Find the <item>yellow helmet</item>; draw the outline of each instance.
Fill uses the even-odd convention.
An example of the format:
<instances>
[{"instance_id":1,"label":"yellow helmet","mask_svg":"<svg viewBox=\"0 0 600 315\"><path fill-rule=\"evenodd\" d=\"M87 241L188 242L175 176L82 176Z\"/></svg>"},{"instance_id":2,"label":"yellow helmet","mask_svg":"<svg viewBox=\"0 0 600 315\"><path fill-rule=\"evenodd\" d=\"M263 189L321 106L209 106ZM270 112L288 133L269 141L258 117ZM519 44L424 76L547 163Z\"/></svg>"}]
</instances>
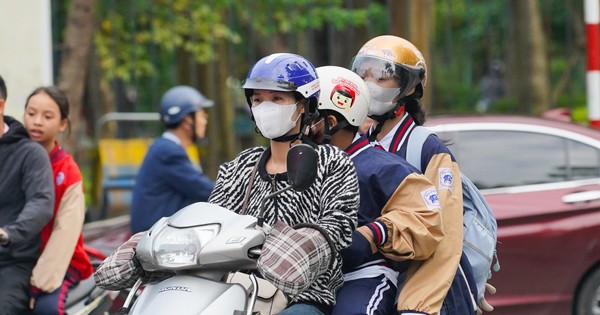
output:
<instances>
[{"instance_id":1,"label":"yellow helmet","mask_svg":"<svg viewBox=\"0 0 600 315\"><path fill-rule=\"evenodd\" d=\"M416 97L421 97L427 80L427 68L425 60L419 49L410 42L400 37L391 35L381 35L373 38L363 45L352 61L351 69L364 79L368 72L376 78L393 76L400 83L400 99L407 94L412 88L416 88Z\"/></svg>"}]
</instances>

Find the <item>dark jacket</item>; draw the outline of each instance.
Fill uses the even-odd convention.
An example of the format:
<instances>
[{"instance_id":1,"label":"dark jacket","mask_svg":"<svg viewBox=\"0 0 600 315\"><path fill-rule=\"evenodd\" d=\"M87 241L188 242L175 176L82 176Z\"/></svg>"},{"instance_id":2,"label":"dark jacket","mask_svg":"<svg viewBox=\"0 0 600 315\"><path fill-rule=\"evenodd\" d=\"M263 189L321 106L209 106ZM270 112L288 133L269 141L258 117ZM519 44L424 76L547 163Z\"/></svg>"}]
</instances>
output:
<instances>
[{"instance_id":1,"label":"dark jacket","mask_svg":"<svg viewBox=\"0 0 600 315\"><path fill-rule=\"evenodd\" d=\"M214 186L213 182L193 166L184 148L173 141L160 136L150 147L145 157L136 179L136 183L133 190L131 216L131 225L133 233L147 230L157 221L161 218L170 216L180 209L195 202L207 200Z\"/></svg>"},{"instance_id":2,"label":"dark jacket","mask_svg":"<svg viewBox=\"0 0 600 315\"><path fill-rule=\"evenodd\" d=\"M10 244L4 247L0 245L0 266L23 262L35 262L39 256L41 239L40 232L43 227L52 217L54 202L53 175L48 154L42 146L29 139L27 132L23 125L11 117L4 116L5 122L10 128L7 133L0 137L0 226L9 234ZM5 126L0 126L2 131Z\"/></svg>"}]
</instances>

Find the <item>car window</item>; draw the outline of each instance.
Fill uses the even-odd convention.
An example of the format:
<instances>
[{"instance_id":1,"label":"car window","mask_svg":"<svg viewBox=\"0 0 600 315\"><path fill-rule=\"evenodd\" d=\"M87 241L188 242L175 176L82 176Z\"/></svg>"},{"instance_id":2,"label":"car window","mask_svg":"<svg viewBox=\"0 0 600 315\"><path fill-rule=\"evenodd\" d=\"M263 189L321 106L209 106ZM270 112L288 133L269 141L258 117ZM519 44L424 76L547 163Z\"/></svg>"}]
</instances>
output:
<instances>
[{"instance_id":1,"label":"car window","mask_svg":"<svg viewBox=\"0 0 600 315\"><path fill-rule=\"evenodd\" d=\"M596 177L600 177L600 155L599 150L593 147L573 140L569 140L568 145L568 154L570 168L569 173L570 171L571 178L575 180L592 178Z\"/></svg>"},{"instance_id":2,"label":"car window","mask_svg":"<svg viewBox=\"0 0 600 315\"><path fill-rule=\"evenodd\" d=\"M495 188L557 182L579 179L598 177L600 155L598 150L588 145L564 138L545 134L517 131L461 131L440 133L440 137L448 144L450 149L455 156L463 172L481 189Z\"/></svg>"}]
</instances>

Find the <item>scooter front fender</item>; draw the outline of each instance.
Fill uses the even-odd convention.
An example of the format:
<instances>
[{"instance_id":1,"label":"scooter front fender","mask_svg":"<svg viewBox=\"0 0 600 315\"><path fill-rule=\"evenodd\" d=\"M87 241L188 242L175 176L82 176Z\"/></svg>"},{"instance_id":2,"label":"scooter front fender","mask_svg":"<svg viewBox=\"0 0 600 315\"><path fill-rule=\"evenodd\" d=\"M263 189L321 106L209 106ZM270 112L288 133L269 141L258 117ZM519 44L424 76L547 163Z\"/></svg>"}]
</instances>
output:
<instances>
[{"instance_id":1,"label":"scooter front fender","mask_svg":"<svg viewBox=\"0 0 600 315\"><path fill-rule=\"evenodd\" d=\"M240 284L230 284L190 275L177 275L160 282L146 285L142 292L137 298L129 314L160 315L168 314L187 315L232 314L236 311L240 311L245 312L248 298L246 290Z\"/></svg>"}]
</instances>

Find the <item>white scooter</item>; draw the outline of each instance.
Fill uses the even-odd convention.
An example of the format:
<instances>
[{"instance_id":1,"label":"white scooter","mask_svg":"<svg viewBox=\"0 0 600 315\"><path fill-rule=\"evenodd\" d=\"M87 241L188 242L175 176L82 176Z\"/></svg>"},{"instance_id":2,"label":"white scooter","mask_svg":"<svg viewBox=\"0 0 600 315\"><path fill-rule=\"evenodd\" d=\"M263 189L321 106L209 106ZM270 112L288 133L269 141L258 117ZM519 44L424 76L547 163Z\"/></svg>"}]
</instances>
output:
<instances>
[{"instance_id":1,"label":"white scooter","mask_svg":"<svg viewBox=\"0 0 600 315\"><path fill-rule=\"evenodd\" d=\"M210 203L198 202L182 209L172 216L158 221L140 240L136 248L136 255L145 271L173 271L175 275L159 282L147 284L139 294L140 280L135 284L123 306L121 314L151 314L204 315L208 314L221 315L229 314L233 315L252 314L257 295L257 280L253 274L248 275L252 284L250 296L243 285L228 283L224 280L230 272L254 269L267 233L266 228L262 226L262 214L257 218L252 216L236 214L232 211ZM307 189L314 181L316 175L317 155L313 148L308 145L300 144L290 149L287 160L289 187L268 195L266 200L290 189L301 190Z\"/></svg>"}]
</instances>

